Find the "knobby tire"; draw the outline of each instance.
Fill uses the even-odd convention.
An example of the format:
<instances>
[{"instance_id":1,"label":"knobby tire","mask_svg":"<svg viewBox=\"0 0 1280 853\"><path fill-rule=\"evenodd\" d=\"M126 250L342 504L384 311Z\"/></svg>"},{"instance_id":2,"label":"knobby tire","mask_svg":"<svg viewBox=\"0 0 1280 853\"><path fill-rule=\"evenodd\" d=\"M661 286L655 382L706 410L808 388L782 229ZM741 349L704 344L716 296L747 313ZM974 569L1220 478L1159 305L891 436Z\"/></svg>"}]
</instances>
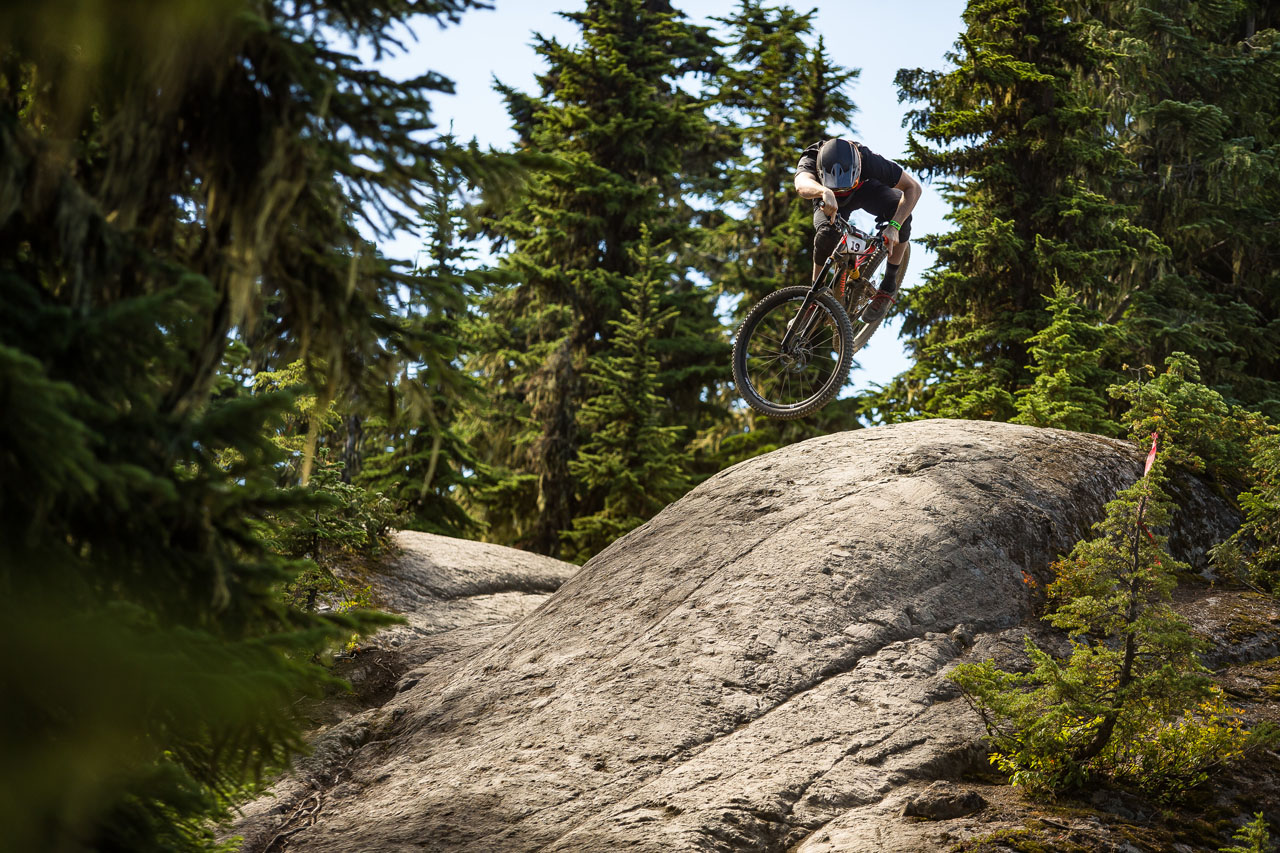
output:
<instances>
[{"instance_id":1,"label":"knobby tire","mask_svg":"<svg viewBox=\"0 0 1280 853\"><path fill-rule=\"evenodd\" d=\"M850 321L857 323L850 350L855 354L864 348L872 336L887 317L869 324L854 320ZM885 260L886 255L882 250L863 268L862 280L870 283L881 263ZM845 305L846 309L851 318L858 318L876 289L872 286L867 289L866 298L855 305ZM901 294L902 290L901 286L910 258L910 243L907 248L897 272L897 293Z\"/></svg>"},{"instance_id":2,"label":"knobby tire","mask_svg":"<svg viewBox=\"0 0 1280 853\"><path fill-rule=\"evenodd\" d=\"M852 363L855 337L848 314L828 289L818 294L812 309L822 312L816 319L807 358L794 358L780 349L781 335L811 289L805 286L795 286L780 289L764 297L748 313L734 340L733 355L733 374L740 394L752 408L772 418L787 420L803 417L820 409L833 399L845 383ZM806 350L805 341L799 347Z\"/></svg>"}]
</instances>

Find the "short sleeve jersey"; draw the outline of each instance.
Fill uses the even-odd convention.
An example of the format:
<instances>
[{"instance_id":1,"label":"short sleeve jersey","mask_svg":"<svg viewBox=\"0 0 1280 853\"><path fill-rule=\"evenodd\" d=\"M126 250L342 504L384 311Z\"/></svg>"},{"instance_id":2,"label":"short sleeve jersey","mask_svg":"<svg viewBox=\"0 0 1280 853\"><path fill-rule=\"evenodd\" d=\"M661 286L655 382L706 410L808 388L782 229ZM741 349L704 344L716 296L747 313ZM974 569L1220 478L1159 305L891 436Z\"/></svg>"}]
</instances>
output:
<instances>
[{"instance_id":1,"label":"short sleeve jersey","mask_svg":"<svg viewBox=\"0 0 1280 853\"><path fill-rule=\"evenodd\" d=\"M858 149L861 157L861 181L875 181L890 187L895 187L900 180L904 169L894 162L876 154L863 144L854 142ZM796 167L796 174L806 173L820 181L817 165L818 153L824 141L819 141L806 148Z\"/></svg>"}]
</instances>

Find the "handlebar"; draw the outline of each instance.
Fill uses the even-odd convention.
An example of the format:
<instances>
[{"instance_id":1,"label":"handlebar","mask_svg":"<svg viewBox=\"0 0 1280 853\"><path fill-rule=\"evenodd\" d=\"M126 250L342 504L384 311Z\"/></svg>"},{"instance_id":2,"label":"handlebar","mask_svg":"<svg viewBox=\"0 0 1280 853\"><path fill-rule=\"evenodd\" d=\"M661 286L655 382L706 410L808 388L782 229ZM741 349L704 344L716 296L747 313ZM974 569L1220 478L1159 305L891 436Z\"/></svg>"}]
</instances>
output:
<instances>
[{"instance_id":1,"label":"handlebar","mask_svg":"<svg viewBox=\"0 0 1280 853\"><path fill-rule=\"evenodd\" d=\"M883 232L889 225L878 226L874 235L863 232L854 226L838 213L829 221L834 221L837 227L844 235L867 240L871 240L878 239L883 240Z\"/></svg>"},{"instance_id":2,"label":"handlebar","mask_svg":"<svg viewBox=\"0 0 1280 853\"><path fill-rule=\"evenodd\" d=\"M863 232L854 226L838 213L828 221L833 221L847 240L861 240L869 244L879 243L881 248L887 249L883 236L883 232L887 225L877 227L875 235Z\"/></svg>"}]
</instances>

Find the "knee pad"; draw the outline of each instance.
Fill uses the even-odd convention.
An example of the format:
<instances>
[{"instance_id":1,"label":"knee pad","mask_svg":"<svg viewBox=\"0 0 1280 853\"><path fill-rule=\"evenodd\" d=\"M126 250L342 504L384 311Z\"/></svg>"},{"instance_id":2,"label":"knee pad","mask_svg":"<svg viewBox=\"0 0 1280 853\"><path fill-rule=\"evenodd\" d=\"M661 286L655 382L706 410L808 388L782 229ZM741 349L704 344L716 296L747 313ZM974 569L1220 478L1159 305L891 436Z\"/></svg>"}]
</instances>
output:
<instances>
[{"instance_id":1,"label":"knee pad","mask_svg":"<svg viewBox=\"0 0 1280 853\"><path fill-rule=\"evenodd\" d=\"M823 265L839 243L841 235L838 229L824 218L823 222L817 226L814 241L813 262L819 266Z\"/></svg>"}]
</instances>

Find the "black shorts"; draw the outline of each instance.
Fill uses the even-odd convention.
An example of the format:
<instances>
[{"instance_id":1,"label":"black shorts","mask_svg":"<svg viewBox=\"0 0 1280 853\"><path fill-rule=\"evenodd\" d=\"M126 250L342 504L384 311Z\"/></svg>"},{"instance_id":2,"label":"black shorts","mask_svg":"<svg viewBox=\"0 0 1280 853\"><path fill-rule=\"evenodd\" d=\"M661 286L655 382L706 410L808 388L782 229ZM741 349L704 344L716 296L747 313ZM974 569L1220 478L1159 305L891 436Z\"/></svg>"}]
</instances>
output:
<instances>
[{"instance_id":1,"label":"black shorts","mask_svg":"<svg viewBox=\"0 0 1280 853\"><path fill-rule=\"evenodd\" d=\"M849 196L837 199L839 214L847 219L854 210L866 210L876 218L877 227L887 224L896 212L899 204L900 192L877 181L867 181ZM828 219L819 205L814 212L813 223L816 230L814 244L814 263L821 266L834 250L840 239L840 232ZM908 216L900 225L899 240L906 243L910 238L912 217Z\"/></svg>"}]
</instances>

